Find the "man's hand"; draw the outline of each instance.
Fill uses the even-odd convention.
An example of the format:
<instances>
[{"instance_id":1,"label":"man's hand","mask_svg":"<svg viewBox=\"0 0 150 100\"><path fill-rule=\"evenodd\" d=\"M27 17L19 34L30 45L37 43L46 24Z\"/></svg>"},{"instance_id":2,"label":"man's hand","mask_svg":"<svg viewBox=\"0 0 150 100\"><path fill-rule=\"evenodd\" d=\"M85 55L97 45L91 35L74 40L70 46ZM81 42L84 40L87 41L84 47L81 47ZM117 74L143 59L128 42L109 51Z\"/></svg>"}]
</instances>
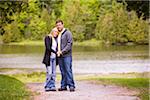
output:
<instances>
[{"instance_id":1,"label":"man's hand","mask_svg":"<svg viewBox=\"0 0 150 100\"><path fill-rule=\"evenodd\" d=\"M62 56L62 51L58 51L57 54L57 55L59 58L61 54Z\"/></svg>"}]
</instances>

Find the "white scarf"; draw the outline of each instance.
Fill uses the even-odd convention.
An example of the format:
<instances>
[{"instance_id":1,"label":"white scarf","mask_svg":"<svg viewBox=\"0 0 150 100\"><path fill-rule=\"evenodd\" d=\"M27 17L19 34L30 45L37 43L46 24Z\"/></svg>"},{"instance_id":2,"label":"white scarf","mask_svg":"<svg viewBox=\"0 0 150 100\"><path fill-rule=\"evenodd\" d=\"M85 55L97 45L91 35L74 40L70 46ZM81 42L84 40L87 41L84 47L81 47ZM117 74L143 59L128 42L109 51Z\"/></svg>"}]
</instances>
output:
<instances>
[{"instance_id":1,"label":"white scarf","mask_svg":"<svg viewBox=\"0 0 150 100\"><path fill-rule=\"evenodd\" d=\"M61 52L61 37L62 33L66 30L65 29L64 27L63 30L59 33L58 38L58 52Z\"/></svg>"}]
</instances>

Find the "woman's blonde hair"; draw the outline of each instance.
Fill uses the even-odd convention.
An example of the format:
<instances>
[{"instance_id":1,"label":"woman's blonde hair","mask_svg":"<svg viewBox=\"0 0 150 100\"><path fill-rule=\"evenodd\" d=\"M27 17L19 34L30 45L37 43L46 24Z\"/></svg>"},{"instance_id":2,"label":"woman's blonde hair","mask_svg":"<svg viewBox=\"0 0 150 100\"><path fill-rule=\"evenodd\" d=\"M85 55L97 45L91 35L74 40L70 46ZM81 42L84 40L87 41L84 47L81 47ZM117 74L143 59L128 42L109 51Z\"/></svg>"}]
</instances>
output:
<instances>
[{"instance_id":1,"label":"woman's blonde hair","mask_svg":"<svg viewBox=\"0 0 150 100\"><path fill-rule=\"evenodd\" d=\"M58 32L58 29L56 27L52 29L49 35L49 36L53 36L53 32L56 31Z\"/></svg>"}]
</instances>

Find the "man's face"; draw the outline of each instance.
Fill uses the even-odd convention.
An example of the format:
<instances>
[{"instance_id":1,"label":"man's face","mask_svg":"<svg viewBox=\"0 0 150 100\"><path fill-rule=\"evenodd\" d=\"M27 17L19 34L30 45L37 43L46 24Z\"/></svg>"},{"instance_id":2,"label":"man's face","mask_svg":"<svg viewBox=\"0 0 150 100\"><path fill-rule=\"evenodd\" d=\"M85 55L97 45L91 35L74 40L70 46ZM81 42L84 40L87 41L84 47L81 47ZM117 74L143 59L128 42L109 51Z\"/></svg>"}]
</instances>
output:
<instances>
[{"instance_id":1,"label":"man's face","mask_svg":"<svg viewBox=\"0 0 150 100\"><path fill-rule=\"evenodd\" d=\"M61 32L63 30L64 26L61 22L60 22L56 24L56 26L59 32Z\"/></svg>"}]
</instances>

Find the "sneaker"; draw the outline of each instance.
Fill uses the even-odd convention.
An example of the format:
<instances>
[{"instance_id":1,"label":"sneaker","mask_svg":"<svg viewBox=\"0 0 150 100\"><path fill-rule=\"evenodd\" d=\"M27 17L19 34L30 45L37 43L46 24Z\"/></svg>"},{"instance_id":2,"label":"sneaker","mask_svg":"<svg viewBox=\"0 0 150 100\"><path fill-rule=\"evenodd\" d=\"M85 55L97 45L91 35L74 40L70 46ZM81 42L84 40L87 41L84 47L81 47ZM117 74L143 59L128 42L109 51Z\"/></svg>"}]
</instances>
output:
<instances>
[{"instance_id":1,"label":"sneaker","mask_svg":"<svg viewBox=\"0 0 150 100\"><path fill-rule=\"evenodd\" d=\"M56 91L56 88L54 87L48 88L50 87L46 87L45 90L46 92L51 91Z\"/></svg>"},{"instance_id":2,"label":"sneaker","mask_svg":"<svg viewBox=\"0 0 150 100\"><path fill-rule=\"evenodd\" d=\"M51 88L47 87L45 89L46 93L48 91L50 91L50 89Z\"/></svg>"},{"instance_id":3,"label":"sneaker","mask_svg":"<svg viewBox=\"0 0 150 100\"><path fill-rule=\"evenodd\" d=\"M50 90L51 91L56 91L56 88L55 87L51 87Z\"/></svg>"},{"instance_id":4,"label":"sneaker","mask_svg":"<svg viewBox=\"0 0 150 100\"><path fill-rule=\"evenodd\" d=\"M65 88L63 88L62 87L57 90L59 91L67 91L67 90L66 86Z\"/></svg>"}]
</instances>

